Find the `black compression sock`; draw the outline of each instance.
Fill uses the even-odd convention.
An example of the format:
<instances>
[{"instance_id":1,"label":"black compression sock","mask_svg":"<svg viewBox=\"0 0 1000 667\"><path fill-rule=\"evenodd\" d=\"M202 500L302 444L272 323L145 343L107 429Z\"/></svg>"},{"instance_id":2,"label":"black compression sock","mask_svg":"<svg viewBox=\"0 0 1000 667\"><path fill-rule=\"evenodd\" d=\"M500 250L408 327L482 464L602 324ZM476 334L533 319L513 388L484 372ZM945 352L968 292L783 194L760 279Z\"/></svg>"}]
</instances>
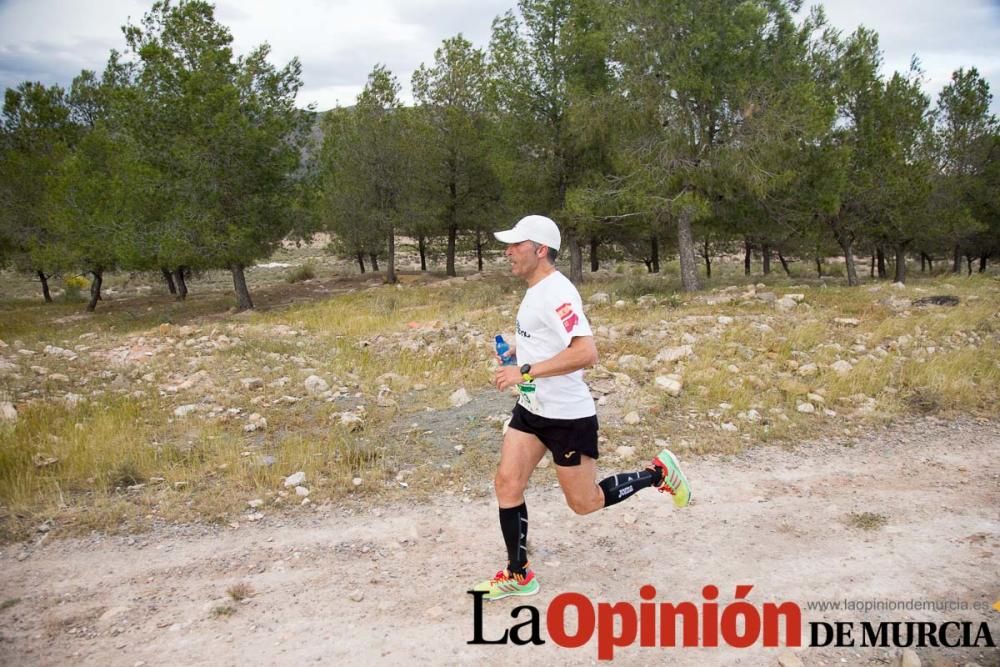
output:
<instances>
[{"instance_id":1,"label":"black compression sock","mask_svg":"<svg viewBox=\"0 0 1000 667\"><path fill-rule=\"evenodd\" d=\"M525 502L514 508L499 508L499 515L500 524L508 554L508 570L513 574L525 574L527 562L527 547L528 515Z\"/></svg>"},{"instance_id":2,"label":"black compression sock","mask_svg":"<svg viewBox=\"0 0 1000 667\"><path fill-rule=\"evenodd\" d=\"M645 469L639 472L629 473L620 473L604 479L599 482L605 498L604 506L608 507L618 503L630 497L640 490L652 486L658 485L662 479L662 473L658 470Z\"/></svg>"}]
</instances>

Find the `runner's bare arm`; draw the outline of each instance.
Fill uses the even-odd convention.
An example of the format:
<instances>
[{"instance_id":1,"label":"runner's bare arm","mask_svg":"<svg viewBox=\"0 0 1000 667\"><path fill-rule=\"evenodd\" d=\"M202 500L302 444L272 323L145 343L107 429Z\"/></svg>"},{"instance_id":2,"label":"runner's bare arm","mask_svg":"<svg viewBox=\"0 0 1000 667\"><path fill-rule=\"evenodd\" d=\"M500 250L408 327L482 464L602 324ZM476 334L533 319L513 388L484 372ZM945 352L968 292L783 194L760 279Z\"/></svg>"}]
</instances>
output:
<instances>
[{"instance_id":1,"label":"runner's bare arm","mask_svg":"<svg viewBox=\"0 0 1000 667\"><path fill-rule=\"evenodd\" d=\"M593 336L574 336L566 349L549 359L533 364L531 368L531 375L536 378L543 377L550 377L568 374L581 369L592 367L598 362L598 354Z\"/></svg>"},{"instance_id":2,"label":"runner's bare arm","mask_svg":"<svg viewBox=\"0 0 1000 667\"><path fill-rule=\"evenodd\" d=\"M558 376L566 374L595 365L598 359L598 353L592 336L578 336L571 339L570 346L552 358L531 365L531 374L533 378ZM521 375L518 366L498 366L495 371L493 385L502 390L521 382Z\"/></svg>"}]
</instances>

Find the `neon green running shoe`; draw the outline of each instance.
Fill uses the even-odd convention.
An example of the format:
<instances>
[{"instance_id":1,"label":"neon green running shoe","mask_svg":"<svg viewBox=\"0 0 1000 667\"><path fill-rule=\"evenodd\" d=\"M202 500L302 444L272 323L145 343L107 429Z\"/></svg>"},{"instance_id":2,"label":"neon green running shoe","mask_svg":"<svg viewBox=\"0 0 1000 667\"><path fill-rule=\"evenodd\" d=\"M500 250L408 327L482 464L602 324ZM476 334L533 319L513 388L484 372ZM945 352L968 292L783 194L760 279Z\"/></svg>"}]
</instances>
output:
<instances>
[{"instance_id":1,"label":"neon green running shoe","mask_svg":"<svg viewBox=\"0 0 1000 667\"><path fill-rule=\"evenodd\" d=\"M498 600L510 596L528 596L538 593L540 586L532 570L527 570L525 575L511 574L505 569L497 572L495 576L490 580L482 582L474 586L474 591L487 591L487 595L482 597L486 600Z\"/></svg>"},{"instance_id":2,"label":"neon green running shoe","mask_svg":"<svg viewBox=\"0 0 1000 667\"><path fill-rule=\"evenodd\" d=\"M672 494L675 507L682 508L689 504L691 496L691 489L687 479L682 471L675 455L667 449L663 449L652 461L652 465L660 469L663 475L661 483L657 488L661 492L666 492Z\"/></svg>"}]
</instances>

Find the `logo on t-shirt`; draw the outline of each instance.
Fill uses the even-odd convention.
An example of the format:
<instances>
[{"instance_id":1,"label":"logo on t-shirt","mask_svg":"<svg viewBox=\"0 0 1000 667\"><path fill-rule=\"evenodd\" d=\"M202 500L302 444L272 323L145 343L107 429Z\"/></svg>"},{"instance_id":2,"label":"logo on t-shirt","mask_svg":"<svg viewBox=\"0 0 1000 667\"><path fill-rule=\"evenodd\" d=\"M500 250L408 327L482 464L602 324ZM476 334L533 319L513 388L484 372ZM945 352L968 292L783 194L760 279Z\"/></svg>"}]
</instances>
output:
<instances>
[{"instance_id":1,"label":"logo on t-shirt","mask_svg":"<svg viewBox=\"0 0 1000 667\"><path fill-rule=\"evenodd\" d=\"M579 319L578 315L573 311L572 304L567 302L556 308L556 313L562 321L564 327L567 332L571 332L578 323Z\"/></svg>"}]
</instances>

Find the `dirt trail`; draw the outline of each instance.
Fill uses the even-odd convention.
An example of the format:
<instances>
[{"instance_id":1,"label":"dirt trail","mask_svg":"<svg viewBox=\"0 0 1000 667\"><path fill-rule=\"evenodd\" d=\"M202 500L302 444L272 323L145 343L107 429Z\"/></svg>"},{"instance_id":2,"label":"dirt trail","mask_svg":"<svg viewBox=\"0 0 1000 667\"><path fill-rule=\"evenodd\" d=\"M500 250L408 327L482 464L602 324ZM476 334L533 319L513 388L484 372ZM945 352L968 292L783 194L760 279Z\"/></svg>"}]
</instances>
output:
<instances>
[{"instance_id":1,"label":"dirt trail","mask_svg":"<svg viewBox=\"0 0 1000 667\"><path fill-rule=\"evenodd\" d=\"M722 607L732 600L737 584L753 584L750 602L793 601L801 605L803 621L919 620L988 622L994 641L1000 641L1000 613L993 611L810 611L807 601L916 599L991 604L1000 598L1000 423L927 419L880 431L857 443L813 443L794 449L759 447L738 456L695 458L685 463L697 501L681 512L660 494L648 491L614 508L585 517L572 515L557 489L536 481L529 492L532 558L543 588L538 596L487 604L484 635L494 639L515 622L509 612L519 604L531 604L542 612L544 646L473 646L471 583L497 569L502 549L493 499L445 496L428 504L322 509L305 518L273 518L237 529L173 525L142 536L43 541L21 562L22 545L7 545L0 556L0 664L226 665L333 664L584 664L597 660L595 640L576 650L556 647L544 627L544 614L554 596L571 590L596 601L640 603L639 587L654 584L658 601L703 601L702 586L717 584ZM748 649L617 649L615 659L622 664L775 665L785 649L764 649L757 645ZM805 665L886 665L887 648L795 649ZM997 648L917 650L925 665L1000 665ZM211 610L226 603L226 589L244 580L257 592L230 615L215 615ZM867 530L851 524L851 516L867 512L886 517L885 524Z\"/></svg>"}]
</instances>

